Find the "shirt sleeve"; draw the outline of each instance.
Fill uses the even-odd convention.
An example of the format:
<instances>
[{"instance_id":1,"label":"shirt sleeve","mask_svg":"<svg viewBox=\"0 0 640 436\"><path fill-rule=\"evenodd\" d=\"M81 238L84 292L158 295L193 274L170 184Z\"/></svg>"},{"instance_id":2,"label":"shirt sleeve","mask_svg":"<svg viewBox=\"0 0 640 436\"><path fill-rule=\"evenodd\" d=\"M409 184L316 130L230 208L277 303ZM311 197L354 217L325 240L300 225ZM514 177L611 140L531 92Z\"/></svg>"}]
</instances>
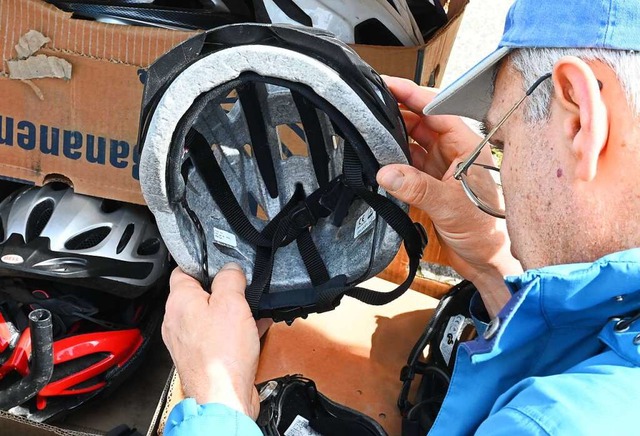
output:
<instances>
[{"instance_id":1,"label":"shirt sleeve","mask_svg":"<svg viewBox=\"0 0 640 436\"><path fill-rule=\"evenodd\" d=\"M216 434L228 436L262 436L262 432L254 421L244 414L220 403L210 403L199 406L193 398L187 398L176 405L170 413L165 426L164 436L180 436L184 435L193 436Z\"/></svg>"}]
</instances>

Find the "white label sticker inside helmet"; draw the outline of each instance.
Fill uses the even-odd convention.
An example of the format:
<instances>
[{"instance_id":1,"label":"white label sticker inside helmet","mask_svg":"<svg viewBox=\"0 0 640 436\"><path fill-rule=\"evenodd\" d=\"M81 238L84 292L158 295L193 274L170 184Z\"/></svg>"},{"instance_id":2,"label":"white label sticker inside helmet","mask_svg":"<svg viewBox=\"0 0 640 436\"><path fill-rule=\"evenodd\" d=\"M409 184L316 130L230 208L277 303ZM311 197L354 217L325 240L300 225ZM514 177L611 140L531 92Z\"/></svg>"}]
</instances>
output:
<instances>
[{"instance_id":1,"label":"white label sticker inside helmet","mask_svg":"<svg viewBox=\"0 0 640 436\"><path fill-rule=\"evenodd\" d=\"M213 235L215 243L231 248L237 248L237 241L236 236L232 233L214 227Z\"/></svg>"},{"instance_id":2,"label":"white label sticker inside helmet","mask_svg":"<svg viewBox=\"0 0 640 436\"><path fill-rule=\"evenodd\" d=\"M2 256L0 259L3 263L12 264L22 264L25 260L20 256L16 254L9 254Z\"/></svg>"},{"instance_id":3,"label":"white label sticker inside helmet","mask_svg":"<svg viewBox=\"0 0 640 436\"><path fill-rule=\"evenodd\" d=\"M322 434L313 429L310 425L307 419L299 415L298 414L289 427L284 433L284 436L322 436Z\"/></svg>"},{"instance_id":4,"label":"white label sticker inside helmet","mask_svg":"<svg viewBox=\"0 0 640 436\"><path fill-rule=\"evenodd\" d=\"M372 226L376 219L377 214L370 206L358 219L355 226L354 239L358 238L362 234L369 230Z\"/></svg>"},{"instance_id":5,"label":"white label sticker inside helmet","mask_svg":"<svg viewBox=\"0 0 640 436\"><path fill-rule=\"evenodd\" d=\"M455 344L460 338L464 328L472 322L463 315L456 315L449 319L439 347L443 357L447 365L449 364Z\"/></svg>"}]
</instances>

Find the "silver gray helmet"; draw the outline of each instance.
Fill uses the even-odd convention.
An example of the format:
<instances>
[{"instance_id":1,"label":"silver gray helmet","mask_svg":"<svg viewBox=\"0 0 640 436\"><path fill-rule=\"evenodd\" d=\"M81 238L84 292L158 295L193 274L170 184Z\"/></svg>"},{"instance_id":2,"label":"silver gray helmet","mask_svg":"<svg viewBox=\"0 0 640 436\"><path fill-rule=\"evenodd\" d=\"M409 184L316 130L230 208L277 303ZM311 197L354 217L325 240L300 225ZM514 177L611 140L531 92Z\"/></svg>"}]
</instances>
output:
<instances>
[{"instance_id":1,"label":"silver gray helmet","mask_svg":"<svg viewBox=\"0 0 640 436\"><path fill-rule=\"evenodd\" d=\"M145 207L133 205L76 194L68 185L53 183L40 187L26 187L15 192L0 203L0 275L49 279L62 279L66 282L101 290L125 297L135 297L163 282L168 273L168 253L151 215Z\"/></svg>"}]
</instances>

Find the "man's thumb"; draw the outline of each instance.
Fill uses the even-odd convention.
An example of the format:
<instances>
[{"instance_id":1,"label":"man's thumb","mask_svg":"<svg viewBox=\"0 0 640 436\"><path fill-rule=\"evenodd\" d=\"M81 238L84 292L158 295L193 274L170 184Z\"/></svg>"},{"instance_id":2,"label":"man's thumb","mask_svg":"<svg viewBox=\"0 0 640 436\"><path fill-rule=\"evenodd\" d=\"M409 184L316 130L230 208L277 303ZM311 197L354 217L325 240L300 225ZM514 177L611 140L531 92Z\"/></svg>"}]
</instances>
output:
<instances>
[{"instance_id":1,"label":"man's thumb","mask_svg":"<svg viewBox=\"0 0 640 436\"><path fill-rule=\"evenodd\" d=\"M382 188L398 199L406 203L424 210L434 201L433 195L433 191L439 181L423 172L415 168L408 165L395 164L382 167L377 174L377 181Z\"/></svg>"},{"instance_id":2,"label":"man's thumb","mask_svg":"<svg viewBox=\"0 0 640 436\"><path fill-rule=\"evenodd\" d=\"M246 279L242 269L237 263L226 263L219 271L214 278L211 286L212 296L216 291L231 292L235 292L244 295L246 286Z\"/></svg>"}]
</instances>

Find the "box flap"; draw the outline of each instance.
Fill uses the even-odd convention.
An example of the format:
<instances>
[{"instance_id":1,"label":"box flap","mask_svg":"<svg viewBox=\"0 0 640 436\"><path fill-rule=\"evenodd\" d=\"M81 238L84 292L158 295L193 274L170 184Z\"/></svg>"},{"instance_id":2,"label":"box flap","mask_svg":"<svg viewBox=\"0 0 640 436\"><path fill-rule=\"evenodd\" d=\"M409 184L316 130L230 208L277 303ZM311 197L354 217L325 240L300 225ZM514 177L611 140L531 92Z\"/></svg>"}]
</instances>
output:
<instances>
[{"instance_id":1,"label":"box flap","mask_svg":"<svg viewBox=\"0 0 640 436\"><path fill-rule=\"evenodd\" d=\"M69 14L39 0L0 0L0 51L2 58L0 81L3 97L0 101L0 174L41 185L53 177L69 180L77 192L138 203L143 203L138 181L137 135L143 83L140 78L141 72L162 54L196 33L144 27L122 26L70 18ZM32 80L28 83L8 79L7 61L19 58L15 47L22 36L31 30L36 30L51 40L37 53L63 59L72 65L74 71L70 80L48 78Z\"/></svg>"}]
</instances>

